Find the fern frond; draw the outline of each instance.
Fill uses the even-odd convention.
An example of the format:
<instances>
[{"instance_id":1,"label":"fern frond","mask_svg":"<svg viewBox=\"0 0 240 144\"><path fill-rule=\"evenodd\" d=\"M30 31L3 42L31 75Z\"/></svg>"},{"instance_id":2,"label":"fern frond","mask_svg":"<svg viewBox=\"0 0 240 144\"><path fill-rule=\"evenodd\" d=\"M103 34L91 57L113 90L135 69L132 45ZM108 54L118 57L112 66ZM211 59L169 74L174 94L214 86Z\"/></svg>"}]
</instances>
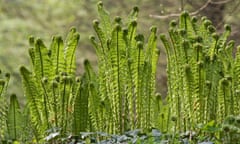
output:
<instances>
[{"instance_id":1,"label":"fern frond","mask_svg":"<svg viewBox=\"0 0 240 144\"><path fill-rule=\"evenodd\" d=\"M97 5L98 9L98 13L101 21L102 23L101 27L105 29L104 33L103 31L105 37L108 39L110 37L112 29L112 24L111 22L109 13L107 12L103 6L103 3L100 1Z\"/></svg>"},{"instance_id":2,"label":"fern frond","mask_svg":"<svg viewBox=\"0 0 240 144\"><path fill-rule=\"evenodd\" d=\"M60 92L60 110L60 120L61 118L60 125L62 126L63 130L62 130L64 133L67 132L69 127L67 127L71 124L68 122L71 117L72 109L72 105L71 107L70 102L72 95L73 77L69 76L65 73L62 73L61 77L60 78L59 92Z\"/></svg>"},{"instance_id":3,"label":"fern frond","mask_svg":"<svg viewBox=\"0 0 240 144\"><path fill-rule=\"evenodd\" d=\"M234 89L234 94L235 92L234 96L236 105L235 109L236 108L235 110L239 112L240 110L240 102L236 99L239 99L240 97L240 80L239 82L240 78L240 46L238 46L237 49L235 59L233 66L233 73Z\"/></svg>"},{"instance_id":4,"label":"fern frond","mask_svg":"<svg viewBox=\"0 0 240 144\"><path fill-rule=\"evenodd\" d=\"M32 67L32 69L35 64L35 58L34 49L35 41L34 37L31 36L29 39L29 43L30 47L28 53L29 51L29 55L31 60Z\"/></svg>"},{"instance_id":5,"label":"fern frond","mask_svg":"<svg viewBox=\"0 0 240 144\"><path fill-rule=\"evenodd\" d=\"M78 134L80 132L85 132L87 130L88 124L88 117L89 119L88 110L88 99L89 95L88 86L88 81L85 74L82 78L80 84L81 85L77 95L74 102L73 122L74 120L73 124L74 134Z\"/></svg>"},{"instance_id":6,"label":"fern frond","mask_svg":"<svg viewBox=\"0 0 240 144\"><path fill-rule=\"evenodd\" d=\"M136 5L135 8L134 6L132 10L128 16L128 22L131 23L132 21L136 21L138 16L139 9Z\"/></svg>"},{"instance_id":7,"label":"fern frond","mask_svg":"<svg viewBox=\"0 0 240 144\"><path fill-rule=\"evenodd\" d=\"M38 88L37 87L34 76L33 75L30 71L25 68L26 67L21 66L20 69L20 74L21 72L23 86L24 92L27 98L27 104L29 108L31 116L32 123L33 123L37 132L35 136L38 140L45 128L45 124L46 124L42 116L41 106L42 104L42 99Z\"/></svg>"},{"instance_id":8,"label":"fern frond","mask_svg":"<svg viewBox=\"0 0 240 144\"><path fill-rule=\"evenodd\" d=\"M79 39L80 39L80 35L77 33L75 28L72 28L68 34L67 38L66 39L66 48L65 46L64 50L66 65L66 71L68 74L75 75L76 67L76 59L75 52L78 45Z\"/></svg>"},{"instance_id":9,"label":"fern frond","mask_svg":"<svg viewBox=\"0 0 240 144\"><path fill-rule=\"evenodd\" d=\"M8 73L6 73L3 78L0 77L0 99L3 98L7 98L5 96L7 92L7 89L9 84L10 78L10 74ZM1 77L1 69L0 71L0 75Z\"/></svg>"},{"instance_id":10,"label":"fern frond","mask_svg":"<svg viewBox=\"0 0 240 144\"><path fill-rule=\"evenodd\" d=\"M4 140L6 136L7 132L7 123L6 123L8 114L9 102L8 104L6 93L7 93L7 89L10 78L10 74L8 73L4 74L6 75L2 77L2 72L0 69L0 139Z\"/></svg>"},{"instance_id":11,"label":"fern frond","mask_svg":"<svg viewBox=\"0 0 240 144\"><path fill-rule=\"evenodd\" d=\"M50 70L51 66L49 54L49 51L41 39L37 39L35 43L34 55L35 59L33 60L35 60L34 65L34 73L36 77L37 75L39 82L44 77L48 78L50 75Z\"/></svg>"},{"instance_id":12,"label":"fern frond","mask_svg":"<svg viewBox=\"0 0 240 144\"><path fill-rule=\"evenodd\" d=\"M52 70L52 76L54 76L60 74L60 72L65 72L66 66L64 54L64 48L63 41L61 37L53 37L50 47L51 53Z\"/></svg>"},{"instance_id":13,"label":"fern frond","mask_svg":"<svg viewBox=\"0 0 240 144\"><path fill-rule=\"evenodd\" d=\"M98 89L99 87L97 81L97 76L90 64L88 60L85 60L84 62L84 66L86 73L87 86L89 90L89 98L88 102L89 106L89 113L91 121L92 127L93 125L93 130L97 130L104 131L104 127L109 119L108 120L109 115L105 114L103 114L103 107L101 107L101 104L102 100L99 94ZM103 121L104 116L106 121Z\"/></svg>"},{"instance_id":14,"label":"fern frond","mask_svg":"<svg viewBox=\"0 0 240 144\"><path fill-rule=\"evenodd\" d=\"M8 116L7 123L8 127L8 131L10 139L15 140L19 138L21 134L22 130L21 128L22 122L22 115L21 110L19 104L19 103L15 94L13 94L12 96L11 94L10 100L10 104L7 116Z\"/></svg>"},{"instance_id":15,"label":"fern frond","mask_svg":"<svg viewBox=\"0 0 240 144\"><path fill-rule=\"evenodd\" d=\"M179 29L182 29L186 31L186 35L184 36L187 36L189 38L193 38L195 35L196 34L195 31L194 27L193 27L191 19L189 13L185 12L183 12L180 17L179 25Z\"/></svg>"},{"instance_id":16,"label":"fern frond","mask_svg":"<svg viewBox=\"0 0 240 144\"><path fill-rule=\"evenodd\" d=\"M137 29L137 22L134 20L133 22L132 20L128 26L127 37L126 41L127 45L127 55L129 59L132 59L134 54L134 50L136 45L136 40L135 40Z\"/></svg>"},{"instance_id":17,"label":"fern frond","mask_svg":"<svg viewBox=\"0 0 240 144\"><path fill-rule=\"evenodd\" d=\"M218 112L217 110L218 114L218 122L220 122L224 121L225 118L229 115L230 115L230 111L229 107L231 106L229 102L230 102L230 95L229 90L230 92L229 84L230 84L226 78L224 78L219 81L219 85L218 89L219 87L218 93L219 91L218 98Z\"/></svg>"},{"instance_id":18,"label":"fern frond","mask_svg":"<svg viewBox=\"0 0 240 144\"><path fill-rule=\"evenodd\" d=\"M134 73L135 71L134 78L135 84L137 88L136 91L136 101L135 99L136 105L136 124L138 127L142 127L143 121L142 121L144 117L143 114L143 106L142 108L143 102L143 96L142 94L144 90L144 88L142 80L144 75L143 69L144 64L144 60L143 47L143 43L142 41L138 41L137 43L137 47L138 51L136 51L137 53L137 55L134 68L135 68Z\"/></svg>"},{"instance_id":19,"label":"fern frond","mask_svg":"<svg viewBox=\"0 0 240 144\"><path fill-rule=\"evenodd\" d=\"M155 76L156 68L156 67L160 53L160 52L157 48L157 35L156 37L157 28L155 27L151 27L151 33L148 39L148 45L146 51L146 60L151 63L152 71L152 76Z\"/></svg>"},{"instance_id":20,"label":"fern frond","mask_svg":"<svg viewBox=\"0 0 240 144\"><path fill-rule=\"evenodd\" d=\"M93 25L94 29L97 34L98 38L100 42L99 46L98 47L95 46L96 49L97 47L97 53L98 52L100 52L104 54L104 56L106 56L105 54L108 49L107 45L107 41L108 39L106 35L105 36L104 32L100 26L100 25L99 21L95 20L94 22L93 20Z\"/></svg>"},{"instance_id":21,"label":"fern frond","mask_svg":"<svg viewBox=\"0 0 240 144\"><path fill-rule=\"evenodd\" d=\"M116 123L115 128L119 130L122 130L119 128L122 128L122 121L123 109L121 108L123 105L122 101L123 99L123 93L122 95L123 89L123 85L121 79L121 73L122 59L120 58L124 57L125 44L123 37L123 33L120 25L117 24L112 33L111 43L109 45L111 57L112 73L113 82L112 89L114 93L113 94L113 99L110 100L112 100L114 113Z\"/></svg>"}]
</instances>

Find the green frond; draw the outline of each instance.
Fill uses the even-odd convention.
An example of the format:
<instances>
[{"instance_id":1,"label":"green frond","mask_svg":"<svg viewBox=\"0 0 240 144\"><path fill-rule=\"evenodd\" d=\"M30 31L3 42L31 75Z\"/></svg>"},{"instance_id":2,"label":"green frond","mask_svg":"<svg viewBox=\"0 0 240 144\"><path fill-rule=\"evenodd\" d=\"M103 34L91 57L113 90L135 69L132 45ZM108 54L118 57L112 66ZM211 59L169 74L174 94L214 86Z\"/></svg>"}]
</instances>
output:
<instances>
[{"instance_id":1,"label":"green frond","mask_svg":"<svg viewBox=\"0 0 240 144\"><path fill-rule=\"evenodd\" d=\"M143 47L143 43L142 41L138 41L137 44L137 48L136 52L137 56L135 60L136 60L134 64L135 65L134 68L136 70L133 70L134 74L133 73L134 79L134 80L136 88L136 101L135 99L136 105L136 125L137 127L141 127L142 126L142 122L143 114L144 114L142 104L143 106L143 97L142 93L144 90L144 86L142 81L144 74L145 74L143 70L144 70L144 60Z\"/></svg>"},{"instance_id":2,"label":"green frond","mask_svg":"<svg viewBox=\"0 0 240 144\"><path fill-rule=\"evenodd\" d=\"M10 79L10 75L8 73L3 76L1 75L4 75L2 71L0 69L0 139L5 139L7 132L7 122L6 124L8 111L9 104L7 100L7 94L6 96L8 84Z\"/></svg>"},{"instance_id":3,"label":"green frond","mask_svg":"<svg viewBox=\"0 0 240 144\"><path fill-rule=\"evenodd\" d=\"M221 36L220 39L222 42L226 42L231 33L231 26L226 24L225 26L224 24L224 28L225 30Z\"/></svg>"},{"instance_id":4,"label":"green frond","mask_svg":"<svg viewBox=\"0 0 240 144\"><path fill-rule=\"evenodd\" d=\"M197 23L195 23L195 28L197 29L196 31L198 36L201 36L202 40L204 40L204 44L206 44L203 46L209 46L211 44L212 40L211 36L210 38L211 32L209 31L210 27L212 30L210 31L214 31L214 27L212 26L212 22L204 17ZM204 52L207 52L208 50L209 49L204 49ZM196 26L197 25L199 26Z\"/></svg>"},{"instance_id":5,"label":"green frond","mask_svg":"<svg viewBox=\"0 0 240 144\"><path fill-rule=\"evenodd\" d=\"M237 49L234 63L233 64L233 77L234 89L234 93L235 105L236 103L235 108L235 110L239 112L240 110L240 102L236 99L239 99L240 97L240 81L239 83L240 77L240 46L238 46Z\"/></svg>"},{"instance_id":6,"label":"green frond","mask_svg":"<svg viewBox=\"0 0 240 144\"><path fill-rule=\"evenodd\" d=\"M89 81L94 82L97 80L97 76L92 67L89 61L90 60L85 60L84 63L84 67L86 72L87 78Z\"/></svg>"},{"instance_id":7,"label":"green frond","mask_svg":"<svg viewBox=\"0 0 240 144\"><path fill-rule=\"evenodd\" d=\"M63 41L61 37L53 37L50 47L51 53L52 70L50 71L52 71L52 75L54 76L60 74L60 72L65 72L66 66L64 54L64 46Z\"/></svg>"},{"instance_id":8,"label":"green frond","mask_svg":"<svg viewBox=\"0 0 240 144\"><path fill-rule=\"evenodd\" d=\"M104 30L98 25L100 25L99 21L95 20L94 22L93 20L93 27L97 35L100 42L100 43L96 48L96 44L95 47L95 49L97 49L96 51L100 53L103 53L104 56L106 56L105 54L108 49L107 47L107 43L108 37L104 34ZM93 40L92 42L94 42Z\"/></svg>"},{"instance_id":9,"label":"green frond","mask_svg":"<svg viewBox=\"0 0 240 144\"><path fill-rule=\"evenodd\" d=\"M100 60L99 56L100 57L102 52L101 49L100 49L95 37L96 36L91 35L89 38L94 47L97 54L99 57L98 57ZM102 57L103 57L102 55L101 59Z\"/></svg>"},{"instance_id":10,"label":"green frond","mask_svg":"<svg viewBox=\"0 0 240 144\"><path fill-rule=\"evenodd\" d=\"M111 34L112 29L112 25L109 13L104 7L102 2L100 2L102 1L98 2L97 7L98 8L98 12L101 22L101 27L105 29L105 31L103 31L105 37L108 39Z\"/></svg>"},{"instance_id":11,"label":"green frond","mask_svg":"<svg viewBox=\"0 0 240 144\"><path fill-rule=\"evenodd\" d=\"M114 98L110 99L113 104L113 110L115 117L116 125L115 123L115 128L119 130L122 128L122 119L121 117L123 113L123 111L121 108L123 105L122 101L123 99L122 95L123 89L123 84L121 78L121 69L123 65L124 61L123 59L125 56L125 48L126 48L124 39L123 38L123 32L121 26L117 24L113 30L112 33L111 42L110 40L109 46L111 58L111 62L112 70L111 72L112 76L112 86L111 90L113 91L113 97Z\"/></svg>"},{"instance_id":12,"label":"green frond","mask_svg":"<svg viewBox=\"0 0 240 144\"><path fill-rule=\"evenodd\" d=\"M128 20L131 24L132 21L136 21L138 16L139 8L137 6L133 7L133 8L129 15L128 16Z\"/></svg>"},{"instance_id":13,"label":"green frond","mask_svg":"<svg viewBox=\"0 0 240 144\"><path fill-rule=\"evenodd\" d=\"M68 76L66 73L62 73L62 75L60 77L60 84L58 90L59 90L60 98L59 104L60 120L60 126L64 129L62 130L64 133L68 131L69 126L71 126L69 122L69 118L70 120L72 116L71 115L73 108L71 104L70 106L70 102L71 100L73 95L72 94L72 89L74 82L73 78L72 76Z\"/></svg>"},{"instance_id":14,"label":"green frond","mask_svg":"<svg viewBox=\"0 0 240 144\"><path fill-rule=\"evenodd\" d=\"M50 85L51 89L51 94L49 95L49 99L50 99L48 104L50 104L49 107L49 119L52 123L51 126L54 127L59 128L60 120L60 111L61 107L60 109L61 97L60 84L56 79L55 77L54 81L53 79Z\"/></svg>"},{"instance_id":15,"label":"green frond","mask_svg":"<svg viewBox=\"0 0 240 144\"><path fill-rule=\"evenodd\" d=\"M30 58L32 66L33 67L35 63L35 56L34 52L35 42L35 38L32 36L30 36L29 39L29 44L30 46L28 51Z\"/></svg>"},{"instance_id":16,"label":"green frond","mask_svg":"<svg viewBox=\"0 0 240 144\"><path fill-rule=\"evenodd\" d=\"M3 93L5 86L5 81L1 79L0 82L0 95L2 98L2 93Z\"/></svg>"},{"instance_id":17,"label":"green frond","mask_svg":"<svg viewBox=\"0 0 240 144\"><path fill-rule=\"evenodd\" d=\"M28 52L31 59L32 69L34 67L35 63L35 59L34 48L29 48Z\"/></svg>"},{"instance_id":18,"label":"green frond","mask_svg":"<svg viewBox=\"0 0 240 144\"><path fill-rule=\"evenodd\" d=\"M89 90L89 98L88 102L89 106L88 107L89 115L91 122L92 127L93 125L93 131L100 130L100 131L104 131L104 126L106 122L106 121L103 121L103 117L104 118L107 120L108 120L108 116L107 114L103 114L103 108L105 107L101 107L101 103L102 99L99 94L101 92L98 92L99 85L97 81L97 76L90 64L91 63L87 60L84 61L85 74L85 78L87 82L87 84L86 86Z\"/></svg>"},{"instance_id":19,"label":"green frond","mask_svg":"<svg viewBox=\"0 0 240 144\"><path fill-rule=\"evenodd\" d=\"M44 77L47 77L47 79L50 75L50 70L51 66L49 54L49 51L41 39L37 39L35 43L34 60L34 75L38 77L38 80L40 80Z\"/></svg>"},{"instance_id":20,"label":"green frond","mask_svg":"<svg viewBox=\"0 0 240 144\"><path fill-rule=\"evenodd\" d=\"M36 134L37 139L41 135L43 131L45 126L44 125L45 122L42 116L42 110L41 112L42 104L42 99L41 94L39 91L39 89L36 84L36 81L33 75L28 69L23 66L21 66L20 69L22 80L24 92L27 98L27 104L30 111L32 123L34 124L37 136Z\"/></svg>"},{"instance_id":21,"label":"green frond","mask_svg":"<svg viewBox=\"0 0 240 144\"><path fill-rule=\"evenodd\" d=\"M127 42L127 56L130 58L132 58L133 54L134 56L134 51L136 44L136 40L135 40L137 29L137 22L138 21L134 20L130 22L128 26L127 33L126 44Z\"/></svg>"},{"instance_id":22,"label":"green frond","mask_svg":"<svg viewBox=\"0 0 240 144\"><path fill-rule=\"evenodd\" d=\"M190 120L190 121L186 123L190 124L192 123L191 118L193 117L193 113L197 112L196 111L196 109L193 109L194 103L195 102L196 102L195 105L198 103L198 98L194 95L196 91L195 90L194 83L195 85L194 76L194 72L192 68L189 64L187 64L184 66L186 82L186 87L185 92L186 90L186 95L188 95L189 97L186 97L184 102L186 102L186 103L184 107L184 108L186 111L185 110L184 115L187 117L185 118ZM191 98L190 95L191 95L192 95ZM196 118L198 118L197 116Z\"/></svg>"},{"instance_id":23,"label":"green frond","mask_svg":"<svg viewBox=\"0 0 240 144\"><path fill-rule=\"evenodd\" d=\"M89 113L91 121L91 123L93 127L93 131L96 130L104 131L104 128L108 120L108 118L106 117L110 116L106 114L106 116L103 112L104 107L101 107L101 101L102 101L100 97L99 98L99 93L97 91L98 87L95 86L94 83L90 83L89 90L90 90L89 97ZM103 120L105 117L106 121Z\"/></svg>"},{"instance_id":24,"label":"green frond","mask_svg":"<svg viewBox=\"0 0 240 144\"><path fill-rule=\"evenodd\" d=\"M66 39L66 44L64 50L66 65L66 71L68 74L75 75L76 69L76 57L75 52L78 45L78 44L80 37L79 33L77 33L75 28L72 28L68 34L67 38Z\"/></svg>"},{"instance_id":25,"label":"green frond","mask_svg":"<svg viewBox=\"0 0 240 144\"><path fill-rule=\"evenodd\" d=\"M13 94L12 96L11 94L10 100L10 104L7 116L8 117L7 122L8 127L8 131L10 139L15 140L19 138L21 134L22 130L21 128L22 122L22 115L21 110L19 104L19 103L15 94Z\"/></svg>"},{"instance_id":26,"label":"green frond","mask_svg":"<svg viewBox=\"0 0 240 144\"><path fill-rule=\"evenodd\" d=\"M1 73L1 69L0 71L0 99L4 98L2 99L6 98L5 94L6 94L9 82L10 78L10 74L8 73L6 73L2 78Z\"/></svg>"},{"instance_id":27,"label":"green frond","mask_svg":"<svg viewBox=\"0 0 240 144\"><path fill-rule=\"evenodd\" d=\"M88 125L88 121L89 117L88 113L88 100L89 94L88 85L88 81L86 77L86 75L83 75L80 83L79 84L81 85L77 95L74 102L73 123L74 134L78 134L79 132L83 132L87 131Z\"/></svg>"},{"instance_id":28,"label":"green frond","mask_svg":"<svg viewBox=\"0 0 240 144\"><path fill-rule=\"evenodd\" d=\"M219 92L217 101L218 103L218 111L217 111L219 116L218 121L221 122L229 115L234 113L234 111L230 111L231 109L230 110L231 105L230 100L230 93L229 93L231 89L230 90L230 85L229 81L225 78L224 78L219 81L219 88L218 86L219 91L217 92Z\"/></svg>"},{"instance_id":29,"label":"green frond","mask_svg":"<svg viewBox=\"0 0 240 144\"><path fill-rule=\"evenodd\" d=\"M157 50L157 37L156 35L157 29L156 27L152 27L151 30L151 35L149 36L147 49L146 50L146 55L147 61L151 63L152 71L152 76L155 76L157 68L156 65L157 67L157 63L159 58L160 52L158 48Z\"/></svg>"},{"instance_id":30,"label":"green frond","mask_svg":"<svg viewBox=\"0 0 240 144\"><path fill-rule=\"evenodd\" d=\"M181 14L179 24L179 29L182 29L186 31L186 35L185 35L186 37L190 38L194 37L196 33L195 34L195 30L192 24L192 21L190 16L188 12L185 11Z\"/></svg>"}]
</instances>

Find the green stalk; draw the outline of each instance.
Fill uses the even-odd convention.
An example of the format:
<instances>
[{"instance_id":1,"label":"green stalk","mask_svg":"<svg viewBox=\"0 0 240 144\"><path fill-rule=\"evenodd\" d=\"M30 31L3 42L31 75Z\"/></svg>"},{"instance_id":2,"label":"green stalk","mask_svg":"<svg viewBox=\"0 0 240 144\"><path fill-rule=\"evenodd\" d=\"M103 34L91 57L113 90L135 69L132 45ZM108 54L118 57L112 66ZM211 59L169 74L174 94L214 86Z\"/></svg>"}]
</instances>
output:
<instances>
[{"instance_id":1,"label":"green stalk","mask_svg":"<svg viewBox=\"0 0 240 144\"><path fill-rule=\"evenodd\" d=\"M48 104L49 106L48 101L49 103L47 96L48 98L47 93L47 91L45 85L43 84L47 84L47 82L48 80L44 78L41 84L42 84L43 89L44 91L43 98L44 108L46 120L47 125L47 129L50 129L49 117L48 112L49 108L48 110Z\"/></svg>"},{"instance_id":2,"label":"green stalk","mask_svg":"<svg viewBox=\"0 0 240 144\"><path fill-rule=\"evenodd\" d=\"M58 103L57 100L56 94L57 96L56 91L57 86L58 88L58 83L54 81L53 80L52 87L53 96L53 100L54 104L53 102L54 117L55 127L58 128L58 117L57 114L58 116L57 104Z\"/></svg>"},{"instance_id":3,"label":"green stalk","mask_svg":"<svg viewBox=\"0 0 240 144\"><path fill-rule=\"evenodd\" d=\"M60 115L62 115L61 126L63 127L62 134L66 132L67 123L64 123L66 119L66 110L65 103L66 99L65 101L66 91L66 87L67 83L66 80L67 82L66 77L65 75L63 78L63 85L62 100L61 106L62 110L62 114Z\"/></svg>"},{"instance_id":4,"label":"green stalk","mask_svg":"<svg viewBox=\"0 0 240 144\"><path fill-rule=\"evenodd\" d=\"M119 111L120 109L119 119L120 129L120 133L124 132L123 131L123 127L124 128L122 121L123 122L122 120L123 112L122 113L123 109L123 102L122 104L123 98L120 91L121 91L120 74L120 62L119 47L119 32L121 29L122 28L118 25L116 28L117 32L117 38L116 36L117 40L116 46L117 48L117 75L118 89L119 105L120 106Z\"/></svg>"},{"instance_id":5,"label":"green stalk","mask_svg":"<svg viewBox=\"0 0 240 144\"><path fill-rule=\"evenodd\" d=\"M140 73L141 64L140 66L141 56L141 50L143 47L142 42L138 42L137 44L138 50L138 70L137 77L138 75L137 83L138 91L136 104L137 104L136 110L137 112L137 121L136 123L137 127L141 127L142 117L141 112L142 114L142 108L141 110L142 104L141 106L142 102L141 89L142 89L140 79L141 71Z\"/></svg>"}]
</instances>

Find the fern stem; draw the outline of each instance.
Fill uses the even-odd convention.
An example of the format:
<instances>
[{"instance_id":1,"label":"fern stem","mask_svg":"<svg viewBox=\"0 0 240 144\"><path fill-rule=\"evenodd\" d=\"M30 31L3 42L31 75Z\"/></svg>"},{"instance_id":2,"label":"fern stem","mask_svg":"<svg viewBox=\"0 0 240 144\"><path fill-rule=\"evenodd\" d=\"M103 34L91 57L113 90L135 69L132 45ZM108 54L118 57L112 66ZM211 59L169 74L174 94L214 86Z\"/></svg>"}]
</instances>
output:
<instances>
[{"instance_id":1,"label":"fern stem","mask_svg":"<svg viewBox=\"0 0 240 144\"><path fill-rule=\"evenodd\" d=\"M62 111L62 115L61 113L62 116L61 125L63 128L62 133L65 133L66 131L67 123L65 123L66 117L66 110L65 103L66 99L65 101L66 93L66 87L67 83L65 78L63 81L64 81L63 84L62 100L62 107L61 105Z\"/></svg>"},{"instance_id":2,"label":"fern stem","mask_svg":"<svg viewBox=\"0 0 240 144\"><path fill-rule=\"evenodd\" d=\"M54 81L52 84L53 99L54 104L53 102L54 117L55 127L58 128L58 115L57 117L58 113L57 108L57 104L56 89L58 84Z\"/></svg>"},{"instance_id":3,"label":"fern stem","mask_svg":"<svg viewBox=\"0 0 240 144\"><path fill-rule=\"evenodd\" d=\"M117 38L116 36L117 40L116 46L117 48L117 72L118 70L117 74L118 88L119 105L120 115L119 113L120 117L119 115L120 132L121 133L123 132L123 128L124 128L122 119L124 118L122 118L123 114L123 107L124 109L123 105L122 100L123 102L123 98L121 94L121 90L120 75L120 57L119 52L120 54L119 49L119 30L121 30L121 27L119 26L116 27L117 31Z\"/></svg>"},{"instance_id":4,"label":"fern stem","mask_svg":"<svg viewBox=\"0 0 240 144\"><path fill-rule=\"evenodd\" d=\"M48 102L49 102L47 96L48 98L47 93L47 91L45 87L44 82L41 83L44 91L43 98L44 105L45 117L47 125L48 130L50 127L49 121L48 108L47 106L49 105Z\"/></svg>"}]
</instances>

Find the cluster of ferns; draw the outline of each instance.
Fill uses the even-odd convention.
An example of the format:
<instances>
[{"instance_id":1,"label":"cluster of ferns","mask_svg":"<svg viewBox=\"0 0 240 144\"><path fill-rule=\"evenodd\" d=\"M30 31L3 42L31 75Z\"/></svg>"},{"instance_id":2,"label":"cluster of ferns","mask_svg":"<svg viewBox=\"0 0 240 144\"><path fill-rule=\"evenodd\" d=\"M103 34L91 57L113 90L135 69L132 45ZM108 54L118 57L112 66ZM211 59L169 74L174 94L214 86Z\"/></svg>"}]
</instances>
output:
<instances>
[{"instance_id":1,"label":"cluster of ferns","mask_svg":"<svg viewBox=\"0 0 240 144\"><path fill-rule=\"evenodd\" d=\"M20 108L16 95L11 95L10 102L7 102L6 90L10 78L9 74L0 77L0 139L24 139L23 132L37 141L41 142L48 133L57 132L63 137L70 133L76 136L79 132L96 131L102 131L110 133L122 133L128 130L140 128L148 130L154 127L164 131L169 131L173 129L178 131L195 130L198 124L205 124L211 121L219 124L224 121L226 116L238 114L240 109L239 101L240 91L240 54L239 48L233 58L234 41L227 41L231 31L230 26L226 25L223 34L218 34L210 21L204 17L199 20L195 17L190 17L188 13L183 12L178 21L171 21L168 36L161 34L160 38L165 48L167 55L168 92L167 104L163 104L161 96L156 93L156 73L158 60L160 52L157 46L158 37L156 27L151 27L149 36L145 38L142 34L137 34L137 22L138 8L134 7L128 18L127 22L123 22L121 18L117 17L112 20L100 1L98 8L100 19L93 22L93 27L97 35L89 37L96 51L98 59L98 68L96 72L88 60L84 60L84 74L76 76L76 57L75 53L81 35L73 27L65 40L58 36L54 36L49 47L45 46L42 40L31 37L29 41L30 45L29 53L31 64L30 68L23 66L19 67L27 103L24 108Z\"/></svg>"}]
</instances>

